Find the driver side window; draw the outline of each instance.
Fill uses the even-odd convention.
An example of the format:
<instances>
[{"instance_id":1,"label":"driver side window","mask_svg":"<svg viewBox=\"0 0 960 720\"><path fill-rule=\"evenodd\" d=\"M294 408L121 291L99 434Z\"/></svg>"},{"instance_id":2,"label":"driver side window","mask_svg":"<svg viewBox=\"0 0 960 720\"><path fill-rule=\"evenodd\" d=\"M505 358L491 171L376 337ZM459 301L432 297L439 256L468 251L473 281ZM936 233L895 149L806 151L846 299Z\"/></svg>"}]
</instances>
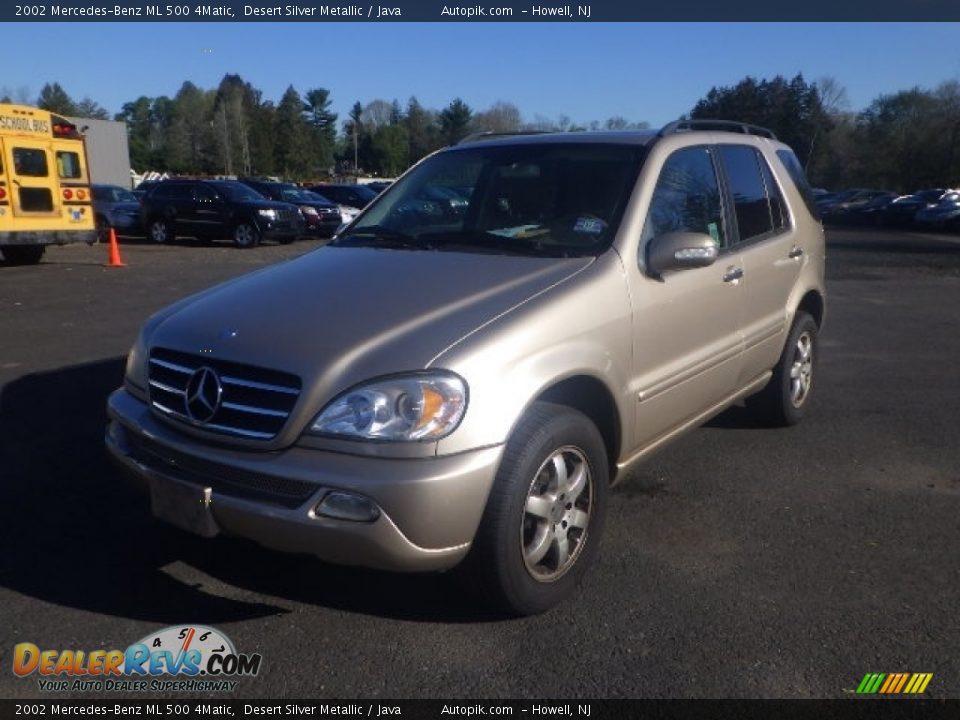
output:
<instances>
[{"instance_id":1,"label":"driver side window","mask_svg":"<svg viewBox=\"0 0 960 720\"><path fill-rule=\"evenodd\" d=\"M712 157L708 148L701 146L681 149L671 155L663 166L652 197L642 233L641 251L651 239L668 232L694 232L707 234L712 237L720 250L726 249L728 243L724 229L720 190Z\"/></svg>"}]
</instances>

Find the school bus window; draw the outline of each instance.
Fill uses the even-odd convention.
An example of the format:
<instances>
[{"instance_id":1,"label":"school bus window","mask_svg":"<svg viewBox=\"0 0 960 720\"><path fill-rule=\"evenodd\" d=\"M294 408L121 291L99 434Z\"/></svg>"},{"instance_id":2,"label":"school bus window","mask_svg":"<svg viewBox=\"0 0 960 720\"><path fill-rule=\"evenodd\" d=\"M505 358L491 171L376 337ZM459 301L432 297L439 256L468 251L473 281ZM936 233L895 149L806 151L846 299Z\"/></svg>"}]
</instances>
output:
<instances>
[{"instance_id":1,"label":"school bus window","mask_svg":"<svg viewBox=\"0 0 960 720\"><path fill-rule=\"evenodd\" d=\"M26 148L20 148L14 147L13 152L14 167L16 175L32 177L44 177L48 176L48 170L46 153L42 150Z\"/></svg>"},{"instance_id":2,"label":"school bus window","mask_svg":"<svg viewBox=\"0 0 960 720\"><path fill-rule=\"evenodd\" d=\"M65 178L76 178L80 177L80 156L73 152L65 152L61 151L57 153L57 169L60 173L60 177Z\"/></svg>"}]
</instances>

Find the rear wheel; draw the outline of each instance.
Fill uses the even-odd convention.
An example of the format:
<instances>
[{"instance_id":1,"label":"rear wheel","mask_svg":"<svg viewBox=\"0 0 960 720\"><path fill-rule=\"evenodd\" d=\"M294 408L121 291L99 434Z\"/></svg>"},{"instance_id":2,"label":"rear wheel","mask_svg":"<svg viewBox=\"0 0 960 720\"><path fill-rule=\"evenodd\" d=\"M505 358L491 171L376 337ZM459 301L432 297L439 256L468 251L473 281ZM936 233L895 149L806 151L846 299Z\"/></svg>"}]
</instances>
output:
<instances>
[{"instance_id":1,"label":"rear wheel","mask_svg":"<svg viewBox=\"0 0 960 720\"><path fill-rule=\"evenodd\" d=\"M161 219L154 219L150 224L148 230L150 239L155 243L162 244L173 241L175 234L172 225L168 221Z\"/></svg>"},{"instance_id":2,"label":"rear wheel","mask_svg":"<svg viewBox=\"0 0 960 720\"><path fill-rule=\"evenodd\" d=\"M508 615L528 615L546 611L574 593L595 557L602 532L609 477L605 445L595 425L584 414L565 406L537 402L528 412L508 441L467 566L474 586Z\"/></svg>"},{"instance_id":3,"label":"rear wheel","mask_svg":"<svg viewBox=\"0 0 960 720\"><path fill-rule=\"evenodd\" d=\"M252 223L244 222L236 226L233 233L233 242L239 248L252 248L258 245L260 241L260 232Z\"/></svg>"},{"instance_id":4,"label":"rear wheel","mask_svg":"<svg viewBox=\"0 0 960 720\"><path fill-rule=\"evenodd\" d=\"M0 249L7 264L12 265L29 265L39 263L45 252L45 246L41 245L23 245L19 246L4 246Z\"/></svg>"},{"instance_id":5,"label":"rear wheel","mask_svg":"<svg viewBox=\"0 0 960 720\"><path fill-rule=\"evenodd\" d=\"M818 357L818 326L809 314L798 311L783 351L769 383L761 392L747 399L747 406L766 424L773 426L789 426L798 423L804 416L813 387Z\"/></svg>"}]
</instances>

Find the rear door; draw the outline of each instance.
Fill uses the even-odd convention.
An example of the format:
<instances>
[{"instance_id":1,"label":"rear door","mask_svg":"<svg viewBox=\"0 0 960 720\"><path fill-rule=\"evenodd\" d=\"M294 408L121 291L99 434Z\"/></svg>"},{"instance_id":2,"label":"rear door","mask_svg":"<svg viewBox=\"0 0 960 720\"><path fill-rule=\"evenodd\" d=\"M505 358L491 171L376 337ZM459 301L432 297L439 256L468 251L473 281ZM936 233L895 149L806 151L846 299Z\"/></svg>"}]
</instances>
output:
<instances>
[{"instance_id":1,"label":"rear door","mask_svg":"<svg viewBox=\"0 0 960 720\"><path fill-rule=\"evenodd\" d=\"M734 210L734 220L737 230L737 247L742 258L745 296L743 324L744 360L740 382L744 384L774 366L785 342L788 298L799 277L804 259L805 250L792 222L781 190L764 156L757 148L747 145L725 144L717 147Z\"/></svg>"},{"instance_id":2,"label":"rear door","mask_svg":"<svg viewBox=\"0 0 960 720\"><path fill-rule=\"evenodd\" d=\"M25 218L59 218L61 211L61 200L58 196L58 183L55 174L54 159L48 142L16 138L5 140L4 146L5 150L4 164L7 169L8 190L13 216Z\"/></svg>"}]
</instances>

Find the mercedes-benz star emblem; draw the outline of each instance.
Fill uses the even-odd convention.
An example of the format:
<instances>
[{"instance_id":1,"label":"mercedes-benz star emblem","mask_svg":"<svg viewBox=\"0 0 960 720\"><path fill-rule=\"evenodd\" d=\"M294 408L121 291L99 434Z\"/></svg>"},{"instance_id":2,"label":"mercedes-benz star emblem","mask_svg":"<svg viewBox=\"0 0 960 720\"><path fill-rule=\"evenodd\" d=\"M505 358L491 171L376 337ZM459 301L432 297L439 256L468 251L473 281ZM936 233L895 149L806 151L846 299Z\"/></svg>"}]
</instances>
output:
<instances>
[{"instance_id":1,"label":"mercedes-benz star emblem","mask_svg":"<svg viewBox=\"0 0 960 720\"><path fill-rule=\"evenodd\" d=\"M222 388L219 377L215 371L208 367L201 367L194 372L187 383L185 397L185 403L187 414L193 421L201 424L209 422L218 410L221 404Z\"/></svg>"}]
</instances>

